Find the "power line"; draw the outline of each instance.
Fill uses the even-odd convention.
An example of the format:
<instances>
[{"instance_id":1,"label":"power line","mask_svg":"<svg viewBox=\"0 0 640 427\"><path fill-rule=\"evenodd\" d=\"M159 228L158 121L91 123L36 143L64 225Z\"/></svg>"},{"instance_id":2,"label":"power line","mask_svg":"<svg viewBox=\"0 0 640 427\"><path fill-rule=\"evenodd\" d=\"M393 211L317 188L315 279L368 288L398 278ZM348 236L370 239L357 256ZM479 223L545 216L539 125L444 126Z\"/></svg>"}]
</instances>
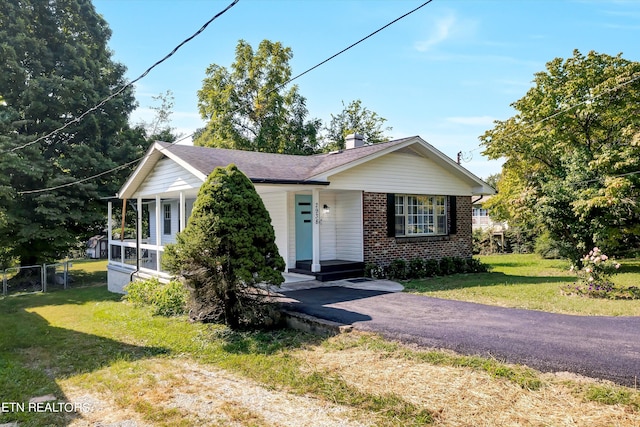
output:
<instances>
[{"instance_id":1,"label":"power line","mask_svg":"<svg viewBox=\"0 0 640 427\"><path fill-rule=\"evenodd\" d=\"M412 10L404 14L383 26L364 37L321 62L301 73L290 79L286 82L269 92L277 90L308 73L313 70L321 66L354 47L364 41L378 33L397 22L410 15L422 8L434 0L428 0Z\"/></svg>"},{"instance_id":2,"label":"power line","mask_svg":"<svg viewBox=\"0 0 640 427\"><path fill-rule=\"evenodd\" d=\"M429 0L417 7L381 27L371 33L326 59L297 75L266 93L266 95L278 90L306 74L330 61L345 52L397 22L415 12L433 1ZM18 192L19 195L40 193L70 186L75 185L124 168L135 162L142 160L146 155L133 161L93 176L58 186L42 189ZM162 151L193 135L194 134L190 134L176 141L170 145L161 149ZM224 11L217 15L213 19L225 12L239 0L235 0L232 4L227 7ZM240 107L230 113L233 114L243 108ZM178 48L189 40L189 38L178 47ZM200 30L205 28L210 21ZM141 75L136 81L143 77ZM190 38L195 37L196 34ZM161 62L160 61L153 66Z\"/></svg>"},{"instance_id":3,"label":"power line","mask_svg":"<svg viewBox=\"0 0 640 427\"><path fill-rule=\"evenodd\" d=\"M118 90L107 97L94 106L87 110L77 117L58 128L32 141L13 148L9 151L13 152L27 147L48 138L65 129L73 123L78 123L88 115L103 106L109 101L123 92L137 82L149 74L149 72L172 56L184 45L189 42L205 30L212 22L225 13L240 1L238 0L234 0L229 5L206 22L199 30L176 46L173 50L146 70L138 77L132 81L124 85Z\"/></svg>"},{"instance_id":4,"label":"power line","mask_svg":"<svg viewBox=\"0 0 640 427\"><path fill-rule=\"evenodd\" d=\"M148 156L145 152L145 155L123 164L97 174L67 183L55 186L42 189L30 190L16 192L19 195L33 194L51 191L76 185L92 180L99 177L125 168L133 164L138 162ZM166 147L162 147L159 151L163 151L176 144L194 135L194 133L181 137Z\"/></svg>"}]
</instances>

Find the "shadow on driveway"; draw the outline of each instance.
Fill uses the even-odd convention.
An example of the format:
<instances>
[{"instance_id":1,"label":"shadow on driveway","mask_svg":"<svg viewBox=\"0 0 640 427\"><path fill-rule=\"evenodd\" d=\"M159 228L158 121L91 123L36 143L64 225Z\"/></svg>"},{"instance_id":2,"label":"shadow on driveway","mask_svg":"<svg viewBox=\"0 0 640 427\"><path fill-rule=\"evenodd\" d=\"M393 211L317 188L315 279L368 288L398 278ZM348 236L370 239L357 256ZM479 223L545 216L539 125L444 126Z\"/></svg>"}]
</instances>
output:
<instances>
[{"instance_id":1,"label":"shadow on driveway","mask_svg":"<svg viewBox=\"0 0 640 427\"><path fill-rule=\"evenodd\" d=\"M283 302L287 310L299 312L307 314L327 320L344 324L349 325L359 322L363 322L372 320L371 316L360 313L356 311L346 310L339 307L331 307L328 305L369 298L391 293L386 291L357 289L339 286L325 286L308 289L283 292L286 298Z\"/></svg>"},{"instance_id":2,"label":"shadow on driveway","mask_svg":"<svg viewBox=\"0 0 640 427\"><path fill-rule=\"evenodd\" d=\"M595 378L607 379L626 386L633 386L640 377L640 317L579 316L550 313L540 311L498 307L466 302L447 300L417 295L329 286L321 288L284 292L288 309L336 322L351 325L358 330L378 333L387 338L415 344L427 348L446 348L460 353L492 357L511 363L523 364L539 370L555 372L568 371Z\"/></svg>"}]
</instances>

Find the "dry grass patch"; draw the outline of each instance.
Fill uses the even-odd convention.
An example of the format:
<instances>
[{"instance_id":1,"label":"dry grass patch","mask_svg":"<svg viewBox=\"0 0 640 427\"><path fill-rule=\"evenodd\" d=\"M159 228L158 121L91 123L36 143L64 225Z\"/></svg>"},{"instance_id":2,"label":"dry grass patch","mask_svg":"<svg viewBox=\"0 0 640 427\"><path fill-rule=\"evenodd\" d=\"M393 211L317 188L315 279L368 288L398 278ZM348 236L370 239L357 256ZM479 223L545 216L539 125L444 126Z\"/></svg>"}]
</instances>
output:
<instances>
[{"instance_id":1,"label":"dry grass patch","mask_svg":"<svg viewBox=\"0 0 640 427\"><path fill-rule=\"evenodd\" d=\"M270 390L254 382L221 369L184 359L150 359L142 361L123 362L90 374L77 376L61 382L61 387L70 402L90 395L96 410L84 414L72 424L79 426L104 421L105 411L113 414L107 417L112 423L133 422L140 426L191 426L195 425L228 426L315 426L320 425L343 426L368 426L364 415L353 409L312 397L296 395L276 390Z\"/></svg>"},{"instance_id":2,"label":"dry grass patch","mask_svg":"<svg viewBox=\"0 0 640 427\"><path fill-rule=\"evenodd\" d=\"M544 385L537 390L529 390L507 379L496 378L489 373L480 370L461 367L435 365L403 356L402 352L420 352L411 348L389 353L388 349L365 348L361 346L338 345L339 350L330 345L310 348L298 353L298 357L306 361L308 369L312 370L322 366L328 374L340 376L346 383L367 393L396 393L419 408L427 408L436 415L434 425L458 426L481 425L543 425L566 426L600 425L615 426L640 425L640 414L628 405L607 405L591 401L586 401L562 380L547 375L543 377ZM357 334L345 334L331 339L339 341L360 340ZM585 380L595 385L595 380Z\"/></svg>"}]
</instances>

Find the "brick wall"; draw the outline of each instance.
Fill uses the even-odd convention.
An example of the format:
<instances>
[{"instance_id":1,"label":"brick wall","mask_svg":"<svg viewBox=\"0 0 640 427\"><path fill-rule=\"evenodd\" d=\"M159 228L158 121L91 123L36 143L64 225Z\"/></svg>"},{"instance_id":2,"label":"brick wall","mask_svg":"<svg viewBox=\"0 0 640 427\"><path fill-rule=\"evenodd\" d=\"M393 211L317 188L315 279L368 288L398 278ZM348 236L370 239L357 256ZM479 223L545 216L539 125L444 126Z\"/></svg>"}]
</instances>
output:
<instances>
[{"instance_id":1,"label":"brick wall","mask_svg":"<svg viewBox=\"0 0 640 427\"><path fill-rule=\"evenodd\" d=\"M383 193L370 193L364 192L363 199L364 263L374 263L378 265L385 266L395 259L401 259L410 260L415 258L436 259L454 256L468 258L472 257L472 239L471 218L472 212L471 197L458 195L456 203L457 230L455 234L443 236L423 237L387 237L387 195ZM448 221L452 220L451 215L448 211Z\"/></svg>"}]
</instances>

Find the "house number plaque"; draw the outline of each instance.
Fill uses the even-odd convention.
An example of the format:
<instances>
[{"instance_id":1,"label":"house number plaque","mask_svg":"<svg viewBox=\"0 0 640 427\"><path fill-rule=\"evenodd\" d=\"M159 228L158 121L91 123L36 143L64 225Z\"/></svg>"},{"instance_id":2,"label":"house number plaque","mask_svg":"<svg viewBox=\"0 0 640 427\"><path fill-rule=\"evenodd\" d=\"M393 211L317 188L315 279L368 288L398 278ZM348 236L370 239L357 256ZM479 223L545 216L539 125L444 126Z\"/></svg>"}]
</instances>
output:
<instances>
[{"instance_id":1,"label":"house number plaque","mask_svg":"<svg viewBox=\"0 0 640 427\"><path fill-rule=\"evenodd\" d=\"M314 214L315 224L319 224L320 219L319 212L319 203L316 202L314 208Z\"/></svg>"}]
</instances>

